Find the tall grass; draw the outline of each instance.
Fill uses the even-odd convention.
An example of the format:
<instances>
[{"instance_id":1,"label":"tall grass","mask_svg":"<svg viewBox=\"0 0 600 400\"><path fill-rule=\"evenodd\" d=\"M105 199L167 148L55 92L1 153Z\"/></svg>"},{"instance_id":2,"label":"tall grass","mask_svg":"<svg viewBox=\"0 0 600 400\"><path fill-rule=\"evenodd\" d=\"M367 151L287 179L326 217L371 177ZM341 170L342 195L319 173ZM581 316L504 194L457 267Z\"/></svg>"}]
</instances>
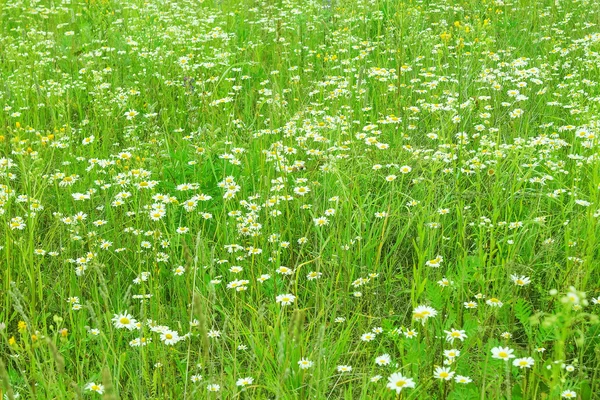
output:
<instances>
[{"instance_id":1,"label":"tall grass","mask_svg":"<svg viewBox=\"0 0 600 400\"><path fill-rule=\"evenodd\" d=\"M599 147L600 5L594 1L394 1L390 0L272 1L220 1L6 0L0 14L0 310L0 395L8 399L70 399L94 396L110 399L379 399L595 399L599 390L598 343L600 175Z\"/></svg>"}]
</instances>

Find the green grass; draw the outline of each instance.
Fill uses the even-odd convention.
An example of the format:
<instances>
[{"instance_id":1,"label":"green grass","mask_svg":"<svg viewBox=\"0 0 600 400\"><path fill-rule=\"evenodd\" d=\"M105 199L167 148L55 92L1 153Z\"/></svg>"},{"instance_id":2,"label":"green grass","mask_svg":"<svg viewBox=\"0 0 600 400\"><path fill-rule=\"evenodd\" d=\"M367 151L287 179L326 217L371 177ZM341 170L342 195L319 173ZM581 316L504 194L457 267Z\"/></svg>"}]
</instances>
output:
<instances>
[{"instance_id":1,"label":"green grass","mask_svg":"<svg viewBox=\"0 0 600 400\"><path fill-rule=\"evenodd\" d=\"M273 1L39 1L7 0L0 11L0 398L71 399L89 396L110 399L519 399L598 398L599 385L600 219L599 99L600 5L593 1L395 1L389 0ZM399 393L386 387L396 372L410 379ZM128 330L114 321L125 312L140 323ZM435 316L422 322L414 311L419 305L434 308ZM515 351L508 362L494 357L500 347ZM531 368L518 368L513 360L532 358ZM446 340L452 328L461 331L461 339ZM439 379L440 367L448 367L450 380Z\"/></svg>"}]
</instances>

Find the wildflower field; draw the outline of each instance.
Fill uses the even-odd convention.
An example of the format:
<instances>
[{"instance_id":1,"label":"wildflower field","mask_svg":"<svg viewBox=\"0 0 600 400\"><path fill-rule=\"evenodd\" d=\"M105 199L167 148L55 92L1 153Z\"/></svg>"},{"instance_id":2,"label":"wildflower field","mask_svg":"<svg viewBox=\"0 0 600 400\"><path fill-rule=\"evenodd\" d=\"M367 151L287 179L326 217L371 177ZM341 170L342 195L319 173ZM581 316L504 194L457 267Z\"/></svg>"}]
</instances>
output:
<instances>
[{"instance_id":1,"label":"wildflower field","mask_svg":"<svg viewBox=\"0 0 600 400\"><path fill-rule=\"evenodd\" d=\"M0 13L0 399L414 399L451 400L600 399L600 2L591 0L3 0Z\"/></svg>"}]
</instances>

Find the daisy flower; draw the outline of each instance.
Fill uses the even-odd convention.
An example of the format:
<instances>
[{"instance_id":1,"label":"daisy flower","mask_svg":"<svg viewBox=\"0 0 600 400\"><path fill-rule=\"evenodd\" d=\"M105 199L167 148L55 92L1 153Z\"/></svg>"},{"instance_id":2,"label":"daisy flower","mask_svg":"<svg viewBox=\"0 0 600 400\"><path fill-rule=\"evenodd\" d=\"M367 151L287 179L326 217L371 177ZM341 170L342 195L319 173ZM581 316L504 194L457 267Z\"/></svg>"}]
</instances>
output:
<instances>
[{"instance_id":1,"label":"daisy flower","mask_svg":"<svg viewBox=\"0 0 600 400\"><path fill-rule=\"evenodd\" d=\"M467 384L473 381L472 380L470 377L459 375L458 374L455 378L455 381L456 383Z\"/></svg>"},{"instance_id":2,"label":"daisy flower","mask_svg":"<svg viewBox=\"0 0 600 400\"><path fill-rule=\"evenodd\" d=\"M254 380L252 377L244 377L246 378L241 378L236 381L236 386L244 387L252 384Z\"/></svg>"},{"instance_id":3,"label":"daisy flower","mask_svg":"<svg viewBox=\"0 0 600 400\"><path fill-rule=\"evenodd\" d=\"M310 368L314 365L313 361L311 361L305 358L303 358L299 360L298 363L300 369L308 369Z\"/></svg>"},{"instance_id":4,"label":"daisy flower","mask_svg":"<svg viewBox=\"0 0 600 400\"><path fill-rule=\"evenodd\" d=\"M181 338L178 333L178 332L170 330L167 330L161 334L160 339L167 345L173 345L177 343Z\"/></svg>"},{"instance_id":5,"label":"daisy flower","mask_svg":"<svg viewBox=\"0 0 600 400\"><path fill-rule=\"evenodd\" d=\"M447 381L452 379L455 373L455 372L451 371L450 368L444 367L437 367L434 372L434 378Z\"/></svg>"},{"instance_id":6,"label":"daisy flower","mask_svg":"<svg viewBox=\"0 0 600 400\"><path fill-rule=\"evenodd\" d=\"M211 384L207 385L207 390L210 392L216 392L220 391L220 385L216 384Z\"/></svg>"},{"instance_id":7,"label":"daisy flower","mask_svg":"<svg viewBox=\"0 0 600 400\"><path fill-rule=\"evenodd\" d=\"M420 321L423 325L429 317L430 318L437 316L437 312L434 308L427 306L422 305L417 307L413 310L413 318L418 321Z\"/></svg>"},{"instance_id":8,"label":"daisy flower","mask_svg":"<svg viewBox=\"0 0 600 400\"><path fill-rule=\"evenodd\" d=\"M517 286L525 286L531 283L531 281L529 277L523 276L511 275L510 277L513 283Z\"/></svg>"},{"instance_id":9,"label":"daisy flower","mask_svg":"<svg viewBox=\"0 0 600 400\"><path fill-rule=\"evenodd\" d=\"M400 373L397 372L392 374L388 378L388 382L387 387L392 390L395 390L398 395L405 388L415 388L415 382L410 378L405 377Z\"/></svg>"},{"instance_id":10,"label":"daisy flower","mask_svg":"<svg viewBox=\"0 0 600 400\"><path fill-rule=\"evenodd\" d=\"M85 387L85 390L98 393L99 394L103 394L105 389L104 386L104 385L97 383L93 382L89 382Z\"/></svg>"},{"instance_id":11,"label":"daisy flower","mask_svg":"<svg viewBox=\"0 0 600 400\"><path fill-rule=\"evenodd\" d=\"M492 354L492 358L499 359L507 361L512 358L515 358L515 355L513 354L514 350L507 347L495 347L491 350Z\"/></svg>"},{"instance_id":12,"label":"daisy flower","mask_svg":"<svg viewBox=\"0 0 600 400\"><path fill-rule=\"evenodd\" d=\"M115 327L119 329L126 328L124 329L132 330L136 328L137 321L134 319L132 315L126 312L119 314L115 314L112 320Z\"/></svg>"},{"instance_id":13,"label":"daisy flower","mask_svg":"<svg viewBox=\"0 0 600 400\"><path fill-rule=\"evenodd\" d=\"M281 304L283 306L290 305L295 302L296 297L292 294L281 294L276 297L276 302Z\"/></svg>"},{"instance_id":14,"label":"daisy flower","mask_svg":"<svg viewBox=\"0 0 600 400\"><path fill-rule=\"evenodd\" d=\"M391 356L388 354L384 354L380 356L379 356L375 359L375 363L380 366L384 366L390 364L391 362Z\"/></svg>"},{"instance_id":15,"label":"daisy flower","mask_svg":"<svg viewBox=\"0 0 600 400\"><path fill-rule=\"evenodd\" d=\"M535 361L533 358L529 357L526 357L522 358L518 358L514 360L513 361L513 366L523 369L524 368L530 368L534 365Z\"/></svg>"},{"instance_id":16,"label":"daisy flower","mask_svg":"<svg viewBox=\"0 0 600 400\"><path fill-rule=\"evenodd\" d=\"M452 343L457 339L461 341L465 341L463 340L468 337L467 336L464 330L460 330L452 329L448 331L444 331L446 334L446 340L451 343Z\"/></svg>"}]
</instances>

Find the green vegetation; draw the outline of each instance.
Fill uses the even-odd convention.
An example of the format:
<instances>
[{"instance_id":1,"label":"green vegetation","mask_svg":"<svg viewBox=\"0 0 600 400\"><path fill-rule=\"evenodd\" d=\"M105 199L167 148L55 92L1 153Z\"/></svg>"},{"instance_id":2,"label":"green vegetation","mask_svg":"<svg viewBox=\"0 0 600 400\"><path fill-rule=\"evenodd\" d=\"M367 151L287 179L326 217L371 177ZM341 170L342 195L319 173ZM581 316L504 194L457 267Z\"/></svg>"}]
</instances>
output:
<instances>
[{"instance_id":1,"label":"green vegetation","mask_svg":"<svg viewBox=\"0 0 600 400\"><path fill-rule=\"evenodd\" d=\"M53 399L420 399L445 400L598 398L600 391L600 241L600 3L592 0L409 0L147 0L5 0L0 9L0 398Z\"/></svg>"}]
</instances>

